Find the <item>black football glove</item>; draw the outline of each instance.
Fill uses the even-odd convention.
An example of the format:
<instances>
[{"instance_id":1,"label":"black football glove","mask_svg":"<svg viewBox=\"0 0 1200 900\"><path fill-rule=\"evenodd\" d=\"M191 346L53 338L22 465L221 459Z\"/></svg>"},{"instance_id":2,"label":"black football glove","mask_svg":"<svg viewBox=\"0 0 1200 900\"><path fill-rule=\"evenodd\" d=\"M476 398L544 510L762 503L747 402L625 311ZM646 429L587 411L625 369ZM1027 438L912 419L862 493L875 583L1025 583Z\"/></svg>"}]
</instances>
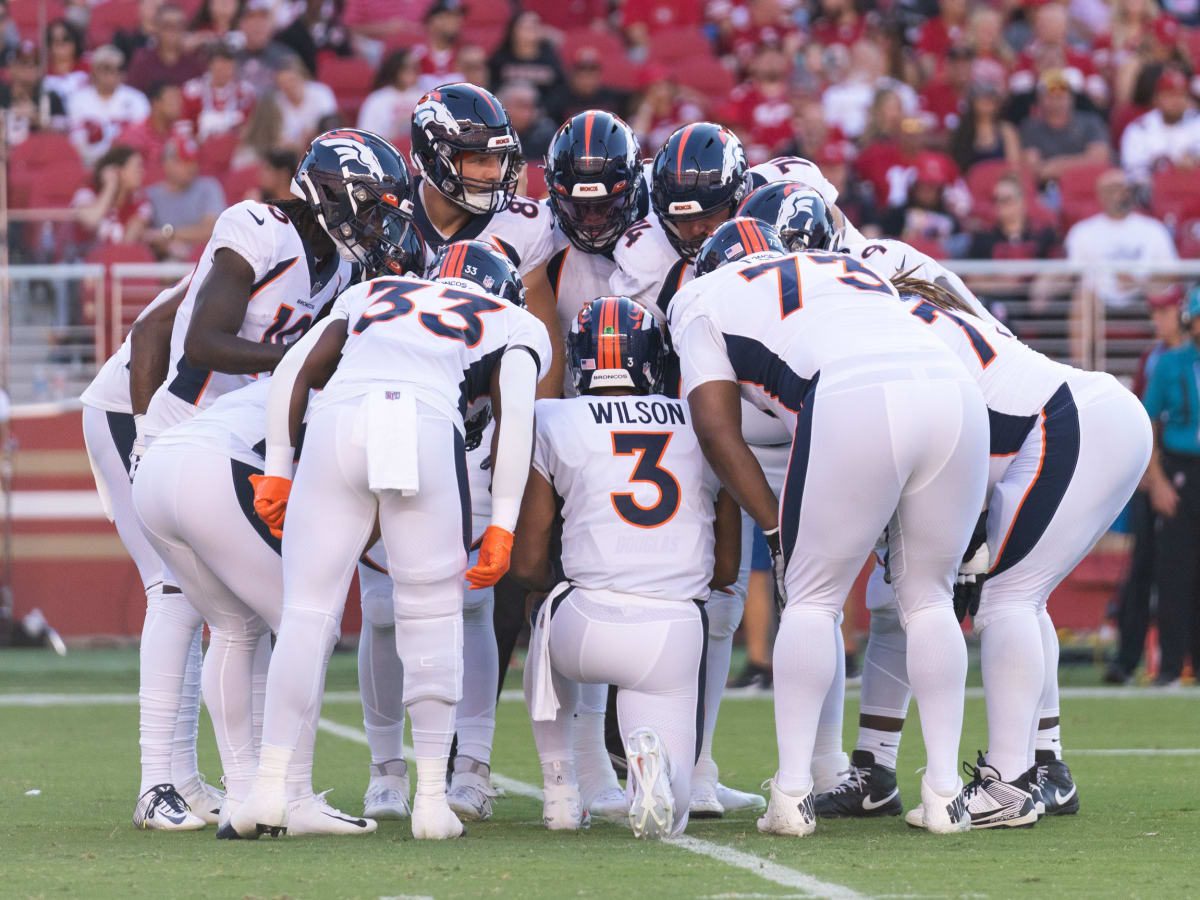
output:
<instances>
[{"instance_id":1,"label":"black football glove","mask_svg":"<svg viewBox=\"0 0 1200 900\"><path fill-rule=\"evenodd\" d=\"M779 528L777 527L771 531L763 532L771 555L775 606L778 614L782 614L787 602L785 579L786 562L782 551Z\"/></svg>"},{"instance_id":2,"label":"black football glove","mask_svg":"<svg viewBox=\"0 0 1200 900\"><path fill-rule=\"evenodd\" d=\"M990 565L990 553L986 543L986 524L987 514L986 510L980 514L963 558L953 591L953 598L955 613L960 623L969 614L973 619L978 610L983 583Z\"/></svg>"}]
</instances>

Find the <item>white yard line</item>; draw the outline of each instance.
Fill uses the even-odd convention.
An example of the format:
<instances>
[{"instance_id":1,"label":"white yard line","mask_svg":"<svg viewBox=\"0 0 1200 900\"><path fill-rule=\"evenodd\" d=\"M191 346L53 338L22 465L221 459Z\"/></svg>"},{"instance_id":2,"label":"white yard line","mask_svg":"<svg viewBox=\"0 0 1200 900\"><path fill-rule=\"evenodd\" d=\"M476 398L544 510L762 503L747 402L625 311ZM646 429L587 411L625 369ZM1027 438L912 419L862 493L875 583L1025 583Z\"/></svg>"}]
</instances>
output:
<instances>
[{"instance_id":1,"label":"white yard line","mask_svg":"<svg viewBox=\"0 0 1200 900\"><path fill-rule=\"evenodd\" d=\"M669 845L745 870L775 884L802 891L804 896L827 898L831 900L866 900L865 896L845 886L822 881L807 874L730 847L684 835L664 842ZM509 793L541 800L542 792L536 786L492 772L491 776L494 783ZM368 744L365 731L324 718L319 718L318 729L363 745ZM405 746L406 756L412 750Z\"/></svg>"},{"instance_id":2,"label":"white yard line","mask_svg":"<svg viewBox=\"0 0 1200 900\"><path fill-rule=\"evenodd\" d=\"M1162 688L1156 687L1061 687L1059 693L1061 699L1073 699L1096 700L1171 699L1200 700L1200 689L1191 687ZM773 691L746 693L724 693L721 703L773 699ZM523 691L516 689L501 691L500 700L507 702L524 702ZM964 693L967 699L984 699L983 687L968 687ZM856 687L846 690L846 698L859 699L861 692Z\"/></svg>"}]
</instances>

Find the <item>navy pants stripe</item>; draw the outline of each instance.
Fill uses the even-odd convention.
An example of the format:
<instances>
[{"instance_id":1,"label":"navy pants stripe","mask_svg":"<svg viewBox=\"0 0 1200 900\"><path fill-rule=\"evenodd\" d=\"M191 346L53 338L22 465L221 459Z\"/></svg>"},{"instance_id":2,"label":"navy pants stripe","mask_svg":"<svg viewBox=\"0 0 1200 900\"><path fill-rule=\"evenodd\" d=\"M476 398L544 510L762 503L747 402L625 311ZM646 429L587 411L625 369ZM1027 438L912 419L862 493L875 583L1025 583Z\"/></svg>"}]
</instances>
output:
<instances>
[{"instance_id":1,"label":"navy pants stripe","mask_svg":"<svg viewBox=\"0 0 1200 900\"><path fill-rule=\"evenodd\" d=\"M797 422L783 492L780 528L782 548L786 560L790 560L796 542L811 445L815 395L820 375L819 371L813 377L804 398L801 408L797 414Z\"/></svg>"}]
</instances>

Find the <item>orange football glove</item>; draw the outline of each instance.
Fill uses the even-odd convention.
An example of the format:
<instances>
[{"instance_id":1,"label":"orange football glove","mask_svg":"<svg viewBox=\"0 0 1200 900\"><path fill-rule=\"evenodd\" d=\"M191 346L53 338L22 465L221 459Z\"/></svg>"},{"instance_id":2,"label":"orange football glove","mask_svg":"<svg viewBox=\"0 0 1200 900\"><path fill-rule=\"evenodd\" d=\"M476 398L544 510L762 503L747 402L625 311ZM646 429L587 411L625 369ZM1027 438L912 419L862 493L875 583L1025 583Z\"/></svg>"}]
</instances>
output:
<instances>
[{"instance_id":1,"label":"orange football glove","mask_svg":"<svg viewBox=\"0 0 1200 900\"><path fill-rule=\"evenodd\" d=\"M514 538L512 533L498 526L490 525L485 531L481 543L477 564L466 572L466 577L472 589L479 589L495 585L498 581L509 569L511 552Z\"/></svg>"},{"instance_id":2,"label":"orange football glove","mask_svg":"<svg viewBox=\"0 0 1200 900\"><path fill-rule=\"evenodd\" d=\"M254 488L254 508L261 520L269 527L271 534L277 538L281 537L292 480L283 477L260 475L255 474L248 477Z\"/></svg>"}]
</instances>

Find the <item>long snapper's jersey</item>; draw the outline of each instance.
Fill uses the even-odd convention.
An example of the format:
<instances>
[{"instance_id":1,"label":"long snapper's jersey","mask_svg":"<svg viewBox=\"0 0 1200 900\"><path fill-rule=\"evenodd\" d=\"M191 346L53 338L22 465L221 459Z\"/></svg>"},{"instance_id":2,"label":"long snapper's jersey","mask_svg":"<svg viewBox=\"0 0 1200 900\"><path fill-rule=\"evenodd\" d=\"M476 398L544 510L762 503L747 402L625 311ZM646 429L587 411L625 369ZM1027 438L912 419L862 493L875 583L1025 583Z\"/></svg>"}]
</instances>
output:
<instances>
[{"instance_id":1,"label":"long snapper's jersey","mask_svg":"<svg viewBox=\"0 0 1200 900\"><path fill-rule=\"evenodd\" d=\"M220 373L191 366L184 356L184 345L198 293L213 265L216 252L225 247L235 252L251 266L254 280L250 300L237 336L253 342L291 344L308 330L325 305L359 277L359 267L334 254L319 272L315 269L315 256L284 211L277 206L245 200L228 208L218 219L175 319L171 341L171 356L168 377L151 402L148 426L154 435L183 418L188 403L197 410L208 407L218 397L251 382L257 375ZM169 394L182 404L159 396Z\"/></svg>"},{"instance_id":2,"label":"long snapper's jersey","mask_svg":"<svg viewBox=\"0 0 1200 900\"><path fill-rule=\"evenodd\" d=\"M611 256L586 252L573 245L559 229L555 228L554 232L556 249L546 266L549 284L554 292L561 331L564 338L570 333L572 324L587 303L599 297L610 295L610 279L617 266ZM564 393L568 396L575 396L574 382L568 377L564 384Z\"/></svg>"},{"instance_id":3,"label":"long snapper's jersey","mask_svg":"<svg viewBox=\"0 0 1200 900\"><path fill-rule=\"evenodd\" d=\"M669 240L664 227L656 214L652 212L628 228L618 240L613 255L615 267L610 280L610 294L628 297L650 310L660 324L666 320L666 308L671 297L684 284L691 280L694 274L692 265L678 253Z\"/></svg>"},{"instance_id":4,"label":"long snapper's jersey","mask_svg":"<svg viewBox=\"0 0 1200 900\"><path fill-rule=\"evenodd\" d=\"M780 181L797 181L805 184L820 195L828 207L832 207L836 202L840 192L823 174L815 163L803 158L792 156L781 156L752 167L748 170L752 190L769 183Z\"/></svg>"},{"instance_id":5,"label":"long snapper's jersey","mask_svg":"<svg viewBox=\"0 0 1200 900\"><path fill-rule=\"evenodd\" d=\"M877 373L906 368L953 377L969 378L954 354L899 302L897 292L885 279L849 255L837 253L804 253L773 257L754 256L723 267L687 285L671 305L671 332L681 359L684 397L700 384L714 380L739 382L743 397L761 409L770 411L795 430L795 415L818 375L823 388L859 378L878 378Z\"/></svg>"},{"instance_id":6,"label":"long snapper's jersey","mask_svg":"<svg viewBox=\"0 0 1200 900\"><path fill-rule=\"evenodd\" d=\"M265 376L250 384L220 396L206 409L189 419L169 428L155 439L154 446L196 446L216 451L261 470L264 464L267 407L271 376Z\"/></svg>"},{"instance_id":7,"label":"long snapper's jersey","mask_svg":"<svg viewBox=\"0 0 1200 900\"><path fill-rule=\"evenodd\" d=\"M118 349L105 363L79 399L85 405L106 411L128 414L132 413L129 380L129 369L131 358L131 335L127 335ZM139 320L174 296L176 291L191 278L191 273L158 294L137 316Z\"/></svg>"},{"instance_id":8,"label":"long snapper's jersey","mask_svg":"<svg viewBox=\"0 0 1200 900\"><path fill-rule=\"evenodd\" d=\"M491 375L503 354L511 348L527 348L537 364L539 381L548 371L552 351L545 326L526 310L489 295L414 278L383 277L359 284L339 296L331 314L346 317L348 334L337 369L311 407L315 410L380 388L408 389L463 427L462 418L470 404L489 392Z\"/></svg>"},{"instance_id":9,"label":"long snapper's jersey","mask_svg":"<svg viewBox=\"0 0 1200 900\"><path fill-rule=\"evenodd\" d=\"M547 262L554 251L551 212L542 204L523 196L514 197L507 207L496 212L473 215L461 229L450 235L443 234L430 221L424 205L422 180L417 178L414 194L413 219L426 245L427 267L443 246L456 241L472 239L491 243L507 255L523 277Z\"/></svg>"},{"instance_id":10,"label":"long snapper's jersey","mask_svg":"<svg viewBox=\"0 0 1200 900\"><path fill-rule=\"evenodd\" d=\"M873 270L890 279L903 273L910 273L915 277L937 284L950 292L970 307L973 313L980 318L999 325L975 294L967 287L960 277L931 257L905 242L894 239L865 239L846 246L844 251L870 266Z\"/></svg>"},{"instance_id":11,"label":"long snapper's jersey","mask_svg":"<svg viewBox=\"0 0 1200 900\"><path fill-rule=\"evenodd\" d=\"M533 468L551 484L562 503L561 576L582 588L611 590L641 596L684 601L706 597L713 570L715 501L720 484L703 457L685 402L660 396L583 396L565 400L537 400Z\"/></svg>"}]
</instances>

